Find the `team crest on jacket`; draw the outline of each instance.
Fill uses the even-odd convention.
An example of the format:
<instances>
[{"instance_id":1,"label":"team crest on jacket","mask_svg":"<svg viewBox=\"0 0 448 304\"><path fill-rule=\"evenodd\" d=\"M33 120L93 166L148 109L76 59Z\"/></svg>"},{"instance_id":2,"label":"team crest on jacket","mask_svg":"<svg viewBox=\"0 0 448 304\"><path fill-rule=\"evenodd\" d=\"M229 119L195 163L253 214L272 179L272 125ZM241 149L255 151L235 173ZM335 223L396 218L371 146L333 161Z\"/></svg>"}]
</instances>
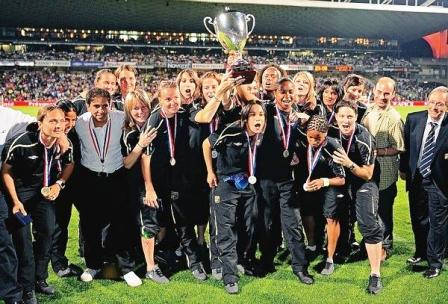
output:
<instances>
[{"instance_id":1,"label":"team crest on jacket","mask_svg":"<svg viewBox=\"0 0 448 304\"><path fill-rule=\"evenodd\" d=\"M214 202L217 204L220 203L220 196L216 196L215 194L214 198Z\"/></svg>"},{"instance_id":2,"label":"team crest on jacket","mask_svg":"<svg viewBox=\"0 0 448 304\"><path fill-rule=\"evenodd\" d=\"M175 191L172 191L171 194L171 200L172 200L174 201L179 199L179 192Z\"/></svg>"}]
</instances>

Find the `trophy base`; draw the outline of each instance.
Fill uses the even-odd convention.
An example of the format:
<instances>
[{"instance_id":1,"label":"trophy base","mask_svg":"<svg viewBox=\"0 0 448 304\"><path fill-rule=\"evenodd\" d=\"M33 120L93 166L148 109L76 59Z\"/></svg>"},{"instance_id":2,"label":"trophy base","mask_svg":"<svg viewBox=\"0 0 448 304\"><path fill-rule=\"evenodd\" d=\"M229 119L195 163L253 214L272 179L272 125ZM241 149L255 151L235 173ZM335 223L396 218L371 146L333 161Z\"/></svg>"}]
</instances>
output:
<instances>
[{"instance_id":1,"label":"trophy base","mask_svg":"<svg viewBox=\"0 0 448 304\"><path fill-rule=\"evenodd\" d=\"M232 71L232 77L235 78L240 77L240 76L244 78L244 82L241 84L251 84L253 81L256 75L256 71L252 70L247 70L243 71Z\"/></svg>"}]
</instances>

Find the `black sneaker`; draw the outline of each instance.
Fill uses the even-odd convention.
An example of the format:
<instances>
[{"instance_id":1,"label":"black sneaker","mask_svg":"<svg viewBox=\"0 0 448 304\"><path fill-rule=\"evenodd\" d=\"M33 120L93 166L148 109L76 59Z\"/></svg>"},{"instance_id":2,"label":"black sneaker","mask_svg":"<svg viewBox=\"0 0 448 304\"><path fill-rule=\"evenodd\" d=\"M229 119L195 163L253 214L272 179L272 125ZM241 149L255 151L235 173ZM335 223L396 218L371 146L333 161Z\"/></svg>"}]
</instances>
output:
<instances>
[{"instance_id":1,"label":"black sneaker","mask_svg":"<svg viewBox=\"0 0 448 304\"><path fill-rule=\"evenodd\" d=\"M430 268L424 272L423 276L428 279L434 278L440 275L441 269L439 268L434 268L432 267Z\"/></svg>"},{"instance_id":2,"label":"black sneaker","mask_svg":"<svg viewBox=\"0 0 448 304\"><path fill-rule=\"evenodd\" d=\"M407 263L411 265L416 265L427 260L426 259L425 257L413 256L407 259Z\"/></svg>"},{"instance_id":3,"label":"black sneaker","mask_svg":"<svg viewBox=\"0 0 448 304\"><path fill-rule=\"evenodd\" d=\"M30 291L28 292L24 292L22 298L23 303L28 304L38 304L37 299L34 291Z\"/></svg>"},{"instance_id":4,"label":"black sneaker","mask_svg":"<svg viewBox=\"0 0 448 304\"><path fill-rule=\"evenodd\" d=\"M65 269L60 269L60 270L56 272L57 276L62 278L76 276L80 276L83 272L83 270L78 266L73 264L69 264Z\"/></svg>"},{"instance_id":5,"label":"black sneaker","mask_svg":"<svg viewBox=\"0 0 448 304\"><path fill-rule=\"evenodd\" d=\"M367 288L367 292L371 294L378 294L382 289L383 288L380 277L376 275L371 275L369 278L369 283Z\"/></svg>"},{"instance_id":6,"label":"black sneaker","mask_svg":"<svg viewBox=\"0 0 448 304\"><path fill-rule=\"evenodd\" d=\"M297 272L296 275L300 281L301 282L304 284L309 285L314 284L314 280L312 276L309 274L307 270L302 270L304 271Z\"/></svg>"},{"instance_id":7,"label":"black sneaker","mask_svg":"<svg viewBox=\"0 0 448 304\"><path fill-rule=\"evenodd\" d=\"M55 291L54 287L51 286L44 280L40 281L37 281L35 285L35 290L37 293L41 293L47 295L52 295L56 292Z\"/></svg>"}]
</instances>

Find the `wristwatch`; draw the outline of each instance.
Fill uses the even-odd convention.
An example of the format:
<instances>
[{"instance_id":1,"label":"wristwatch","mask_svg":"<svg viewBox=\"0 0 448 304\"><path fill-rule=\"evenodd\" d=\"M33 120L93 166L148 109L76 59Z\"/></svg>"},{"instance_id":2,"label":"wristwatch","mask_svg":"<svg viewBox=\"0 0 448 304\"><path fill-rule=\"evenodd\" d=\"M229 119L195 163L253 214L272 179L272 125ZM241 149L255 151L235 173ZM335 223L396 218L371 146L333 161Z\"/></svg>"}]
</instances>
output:
<instances>
[{"instance_id":1,"label":"wristwatch","mask_svg":"<svg viewBox=\"0 0 448 304\"><path fill-rule=\"evenodd\" d=\"M65 184L66 185L64 180L60 179L55 182L55 183L60 186L61 190L65 188Z\"/></svg>"},{"instance_id":2,"label":"wristwatch","mask_svg":"<svg viewBox=\"0 0 448 304\"><path fill-rule=\"evenodd\" d=\"M347 168L351 171L355 169L355 163L352 162L350 166Z\"/></svg>"}]
</instances>

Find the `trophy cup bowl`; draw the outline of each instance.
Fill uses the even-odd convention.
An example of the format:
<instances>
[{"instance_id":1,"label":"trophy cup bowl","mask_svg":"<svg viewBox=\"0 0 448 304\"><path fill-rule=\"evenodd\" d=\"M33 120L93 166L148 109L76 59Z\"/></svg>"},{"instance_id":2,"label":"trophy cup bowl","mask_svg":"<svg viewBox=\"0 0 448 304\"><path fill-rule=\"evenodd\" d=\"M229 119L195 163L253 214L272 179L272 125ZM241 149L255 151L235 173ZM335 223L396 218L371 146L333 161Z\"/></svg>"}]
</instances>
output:
<instances>
[{"instance_id":1,"label":"trophy cup bowl","mask_svg":"<svg viewBox=\"0 0 448 304\"><path fill-rule=\"evenodd\" d=\"M247 15L241 12L231 10L226 8L226 11L220 14L213 19L210 17L205 17L203 21L207 31L219 41L226 53L233 52L241 53L245 47L247 39L252 32L255 26L255 17L250 14ZM242 77L246 80L242 84L250 84L253 80L256 73L250 64L243 60L237 60L231 67L233 77ZM248 30L248 24L252 19L252 26L250 30ZM213 25L214 33L209 27L209 25Z\"/></svg>"}]
</instances>

